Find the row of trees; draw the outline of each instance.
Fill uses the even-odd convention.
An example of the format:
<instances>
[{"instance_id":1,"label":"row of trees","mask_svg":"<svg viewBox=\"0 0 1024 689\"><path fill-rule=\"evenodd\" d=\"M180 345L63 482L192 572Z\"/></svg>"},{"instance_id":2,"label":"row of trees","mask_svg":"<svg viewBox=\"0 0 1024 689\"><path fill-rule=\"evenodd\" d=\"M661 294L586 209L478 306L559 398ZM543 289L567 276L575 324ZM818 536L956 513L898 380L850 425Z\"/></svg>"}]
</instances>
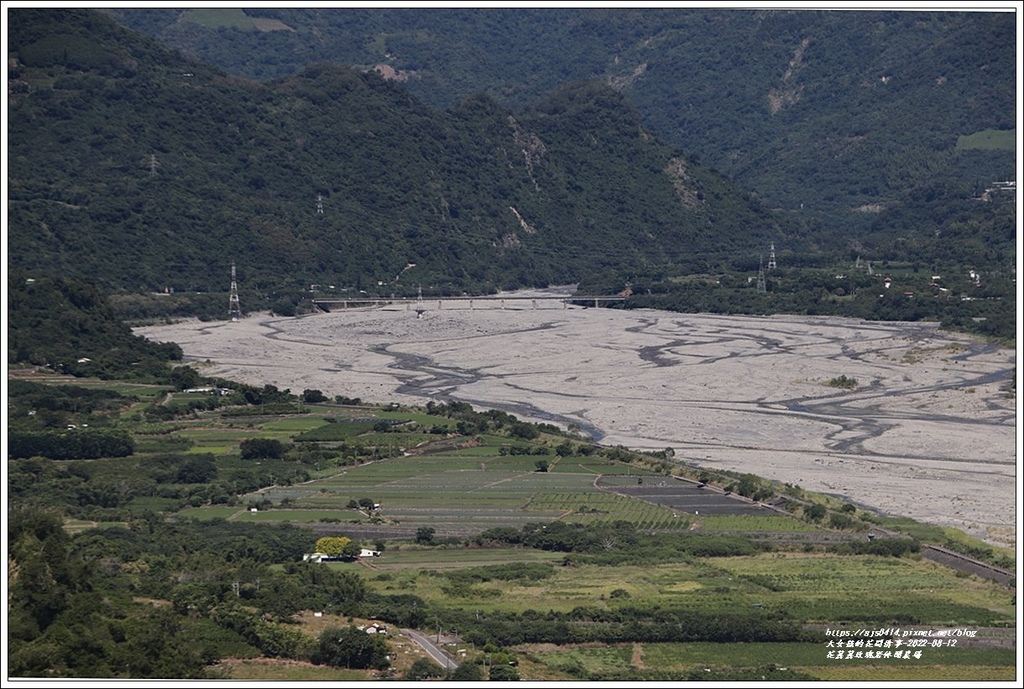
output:
<instances>
[{"instance_id":1,"label":"row of trees","mask_svg":"<svg viewBox=\"0 0 1024 689\"><path fill-rule=\"evenodd\" d=\"M125 430L72 428L61 431L12 431L8 433L8 457L16 459L34 457L43 457L56 460L79 459L93 459L103 457L124 457L132 455L134 451L134 440Z\"/></svg>"},{"instance_id":2,"label":"row of trees","mask_svg":"<svg viewBox=\"0 0 1024 689\"><path fill-rule=\"evenodd\" d=\"M466 640L480 646L489 643L505 647L528 643L616 643L639 641L654 643L679 642L755 643L760 642L814 642L822 638L820 633L804 630L801 625L776 615L760 613L726 613L712 614L680 609L657 609L624 606L611 609L578 607L569 612L551 611L527 611L522 613L488 612L475 613L451 610L447 614Z\"/></svg>"}]
</instances>

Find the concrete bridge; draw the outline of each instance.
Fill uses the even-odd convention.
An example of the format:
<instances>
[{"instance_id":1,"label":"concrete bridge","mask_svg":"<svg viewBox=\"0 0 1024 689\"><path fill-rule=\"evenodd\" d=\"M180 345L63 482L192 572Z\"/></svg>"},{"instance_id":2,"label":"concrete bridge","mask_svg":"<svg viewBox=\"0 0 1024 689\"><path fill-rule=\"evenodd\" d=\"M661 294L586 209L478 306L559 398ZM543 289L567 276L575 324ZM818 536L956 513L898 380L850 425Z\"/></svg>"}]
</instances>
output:
<instances>
[{"instance_id":1,"label":"concrete bridge","mask_svg":"<svg viewBox=\"0 0 1024 689\"><path fill-rule=\"evenodd\" d=\"M457 296L419 297L385 297L321 298L313 299L313 304L326 311L371 306L406 305L406 309L413 309L421 313L436 305L436 309L450 308L471 310L478 307L490 309L497 308L503 309L513 304L520 308L526 303L536 309L540 303L561 302L564 309L570 304L598 307L609 302L626 300L624 295L563 295L559 296L545 295L532 296L516 294L511 295Z\"/></svg>"}]
</instances>

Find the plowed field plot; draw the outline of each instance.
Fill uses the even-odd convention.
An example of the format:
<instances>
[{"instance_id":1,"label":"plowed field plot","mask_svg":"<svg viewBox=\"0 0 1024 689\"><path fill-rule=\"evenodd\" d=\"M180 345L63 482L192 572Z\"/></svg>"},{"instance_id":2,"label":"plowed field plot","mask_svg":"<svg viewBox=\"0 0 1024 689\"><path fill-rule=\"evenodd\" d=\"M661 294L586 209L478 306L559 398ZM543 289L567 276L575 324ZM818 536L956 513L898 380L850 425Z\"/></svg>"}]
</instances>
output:
<instances>
[{"instance_id":1,"label":"plowed field plot","mask_svg":"<svg viewBox=\"0 0 1024 689\"><path fill-rule=\"evenodd\" d=\"M625 484L620 480L604 477L596 484L602 489L671 508L692 515L762 515L775 513L755 502L751 503L741 498L723 494L709 488L703 488L673 480L664 480L654 483L637 484L634 480L632 485Z\"/></svg>"}]
</instances>

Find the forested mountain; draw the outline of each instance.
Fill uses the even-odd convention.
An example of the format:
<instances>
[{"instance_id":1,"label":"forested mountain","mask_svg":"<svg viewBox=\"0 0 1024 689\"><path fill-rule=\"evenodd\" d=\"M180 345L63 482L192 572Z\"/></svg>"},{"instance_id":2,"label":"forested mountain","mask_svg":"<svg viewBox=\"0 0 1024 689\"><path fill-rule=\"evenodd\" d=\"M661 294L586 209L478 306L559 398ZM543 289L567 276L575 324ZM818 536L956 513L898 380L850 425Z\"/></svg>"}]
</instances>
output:
<instances>
[{"instance_id":1,"label":"forested mountain","mask_svg":"<svg viewBox=\"0 0 1024 689\"><path fill-rule=\"evenodd\" d=\"M447 107L472 94L484 92L506 107L523 108L570 80L600 79L628 98L651 131L757 192L787 223L812 216L828 228L856 235L886 233L894 226L885 213L912 198L947 188L966 196L1015 175L1016 21L1015 11L841 11L671 8L555 9L262 9L240 10L109 10L115 19L237 75L264 80L294 74L311 61L328 61L382 72L434 107Z\"/></svg>"},{"instance_id":2,"label":"forested mountain","mask_svg":"<svg viewBox=\"0 0 1024 689\"><path fill-rule=\"evenodd\" d=\"M241 283L263 290L314 283L381 293L494 289L573 282L609 267L626 269L703 253L756 255L771 239L786 236L797 242L800 231L780 228L767 210L724 178L649 134L624 96L600 82L572 82L515 114L488 96L470 96L442 111L423 105L400 84L375 73L322 64L264 83L230 76L164 48L91 10L10 10L9 15L9 262L30 272L91 277L104 288L137 291L225 291L232 262L237 264Z\"/></svg>"},{"instance_id":3,"label":"forested mountain","mask_svg":"<svg viewBox=\"0 0 1024 689\"><path fill-rule=\"evenodd\" d=\"M124 377L154 381L166 381L169 372L167 362L182 359L181 347L173 343L153 343L134 335L111 307L106 296L90 283L76 278L34 278L15 266L6 276L8 362L24 362L77 376Z\"/></svg>"}]
</instances>

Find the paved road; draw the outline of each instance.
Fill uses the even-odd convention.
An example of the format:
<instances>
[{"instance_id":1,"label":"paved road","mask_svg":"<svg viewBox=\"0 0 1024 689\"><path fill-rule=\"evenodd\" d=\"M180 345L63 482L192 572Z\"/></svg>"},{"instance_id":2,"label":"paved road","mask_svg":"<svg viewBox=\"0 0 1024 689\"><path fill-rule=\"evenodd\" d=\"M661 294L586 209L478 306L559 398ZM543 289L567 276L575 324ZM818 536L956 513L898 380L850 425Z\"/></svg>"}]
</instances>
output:
<instances>
[{"instance_id":1,"label":"paved road","mask_svg":"<svg viewBox=\"0 0 1024 689\"><path fill-rule=\"evenodd\" d=\"M427 636L419 632L409 629L401 629L402 633L414 641L422 647L435 662L447 669L454 670L459 666L459 662L456 658L439 647Z\"/></svg>"}]
</instances>

